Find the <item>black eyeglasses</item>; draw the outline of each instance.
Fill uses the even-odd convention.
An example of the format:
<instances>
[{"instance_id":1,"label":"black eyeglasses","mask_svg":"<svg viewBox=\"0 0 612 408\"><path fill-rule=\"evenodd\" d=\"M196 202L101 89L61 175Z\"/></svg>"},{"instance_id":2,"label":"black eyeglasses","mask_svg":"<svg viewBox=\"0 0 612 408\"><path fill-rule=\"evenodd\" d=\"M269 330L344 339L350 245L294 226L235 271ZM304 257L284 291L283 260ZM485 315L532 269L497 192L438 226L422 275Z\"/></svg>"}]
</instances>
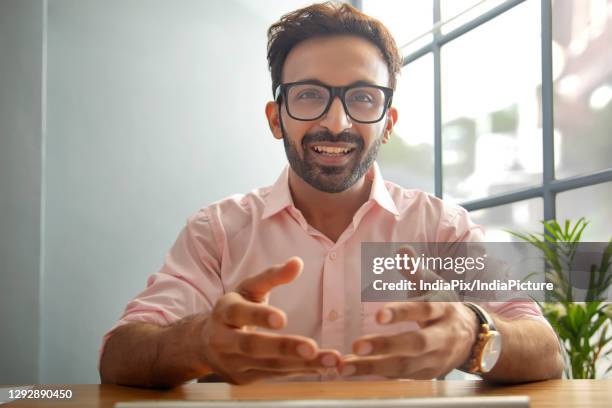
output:
<instances>
[{"instance_id":1,"label":"black eyeglasses","mask_svg":"<svg viewBox=\"0 0 612 408\"><path fill-rule=\"evenodd\" d=\"M317 120L327 113L335 96L339 97L347 114L353 121L366 124L379 122L384 116L392 101L393 89L376 85L364 84L357 84L344 87L332 87L316 81L302 81L277 85L274 95L275 100L282 96L289 116L296 120L306 121Z\"/></svg>"}]
</instances>

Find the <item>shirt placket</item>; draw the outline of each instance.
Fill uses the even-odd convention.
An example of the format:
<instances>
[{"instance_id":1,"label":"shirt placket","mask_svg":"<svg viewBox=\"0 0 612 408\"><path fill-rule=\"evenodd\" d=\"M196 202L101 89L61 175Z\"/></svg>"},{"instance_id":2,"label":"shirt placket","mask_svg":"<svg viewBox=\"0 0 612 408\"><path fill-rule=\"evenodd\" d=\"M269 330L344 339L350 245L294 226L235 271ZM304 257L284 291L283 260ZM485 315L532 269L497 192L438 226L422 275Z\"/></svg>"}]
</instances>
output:
<instances>
[{"instance_id":1,"label":"shirt placket","mask_svg":"<svg viewBox=\"0 0 612 408\"><path fill-rule=\"evenodd\" d=\"M322 294L322 318L321 347L342 350L344 347L344 325L345 313L344 308L345 286L343 269L344 263L343 248L339 245L333 245L328 252L324 264L323 271Z\"/></svg>"}]
</instances>

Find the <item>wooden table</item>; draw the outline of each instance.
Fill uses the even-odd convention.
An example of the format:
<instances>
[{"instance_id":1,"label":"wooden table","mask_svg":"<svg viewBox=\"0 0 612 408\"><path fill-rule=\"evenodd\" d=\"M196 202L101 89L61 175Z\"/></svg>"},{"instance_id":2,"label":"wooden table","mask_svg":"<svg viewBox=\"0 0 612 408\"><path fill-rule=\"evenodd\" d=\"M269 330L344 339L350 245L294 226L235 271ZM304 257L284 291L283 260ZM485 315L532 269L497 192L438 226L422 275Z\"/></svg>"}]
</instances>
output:
<instances>
[{"instance_id":1,"label":"wooden table","mask_svg":"<svg viewBox=\"0 0 612 408\"><path fill-rule=\"evenodd\" d=\"M199 400L319 399L356 398L391 398L449 396L453 397L483 395L526 395L530 397L532 407L612 407L612 380L549 380L547 381L508 386L492 386L479 381L392 381L358 382L258 383L246 386L234 386L223 383L190 384L166 391L159 391L109 385L56 385L52 386L36 385L36 389L70 389L73 393L72 400L25 400L15 401L2 407L14 408L23 407L99 407L112 408L115 402L135 400L158 399L175 399L195 401Z\"/></svg>"}]
</instances>

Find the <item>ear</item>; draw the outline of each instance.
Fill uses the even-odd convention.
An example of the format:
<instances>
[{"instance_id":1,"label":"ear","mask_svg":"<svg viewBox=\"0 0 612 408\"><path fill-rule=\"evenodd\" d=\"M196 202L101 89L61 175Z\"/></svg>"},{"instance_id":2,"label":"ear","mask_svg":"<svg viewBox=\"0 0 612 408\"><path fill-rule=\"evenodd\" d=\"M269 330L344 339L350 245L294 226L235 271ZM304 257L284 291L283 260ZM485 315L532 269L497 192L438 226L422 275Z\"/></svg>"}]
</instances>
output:
<instances>
[{"instance_id":1,"label":"ear","mask_svg":"<svg viewBox=\"0 0 612 408\"><path fill-rule=\"evenodd\" d=\"M398 119L398 110L394 107L389 107L387 112L382 144L386 144L388 142L391 135L394 127Z\"/></svg>"},{"instance_id":2,"label":"ear","mask_svg":"<svg viewBox=\"0 0 612 408\"><path fill-rule=\"evenodd\" d=\"M280 122L280 112L279 105L275 102L271 101L266 104L265 112L271 132L276 139L282 139L282 132Z\"/></svg>"}]
</instances>

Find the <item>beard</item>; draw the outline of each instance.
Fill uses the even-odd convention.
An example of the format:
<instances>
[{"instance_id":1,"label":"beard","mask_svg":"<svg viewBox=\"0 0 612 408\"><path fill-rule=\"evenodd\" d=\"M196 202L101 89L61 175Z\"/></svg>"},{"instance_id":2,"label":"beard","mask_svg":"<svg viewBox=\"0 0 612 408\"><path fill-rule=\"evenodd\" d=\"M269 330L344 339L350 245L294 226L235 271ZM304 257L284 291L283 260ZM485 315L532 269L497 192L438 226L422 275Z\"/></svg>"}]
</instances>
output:
<instances>
[{"instance_id":1,"label":"beard","mask_svg":"<svg viewBox=\"0 0 612 408\"><path fill-rule=\"evenodd\" d=\"M383 136L378 137L370 148L366 152L363 139L355 134L345 132L335 135L327 131L322 131L305 134L301 142L304 158L300 157L296 146L289 138L281 121L281 128L285 150L290 166L296 174L312 187L320 191L328 193L337 193L345 191L352 186L365 175L377 157ZM306 147L314 142L341 142L354 144L355 148L350 154L352 155L349 162L342 166L322 165L316 162L315 153L311 149Z\"/></svg>"}]
</instances>

